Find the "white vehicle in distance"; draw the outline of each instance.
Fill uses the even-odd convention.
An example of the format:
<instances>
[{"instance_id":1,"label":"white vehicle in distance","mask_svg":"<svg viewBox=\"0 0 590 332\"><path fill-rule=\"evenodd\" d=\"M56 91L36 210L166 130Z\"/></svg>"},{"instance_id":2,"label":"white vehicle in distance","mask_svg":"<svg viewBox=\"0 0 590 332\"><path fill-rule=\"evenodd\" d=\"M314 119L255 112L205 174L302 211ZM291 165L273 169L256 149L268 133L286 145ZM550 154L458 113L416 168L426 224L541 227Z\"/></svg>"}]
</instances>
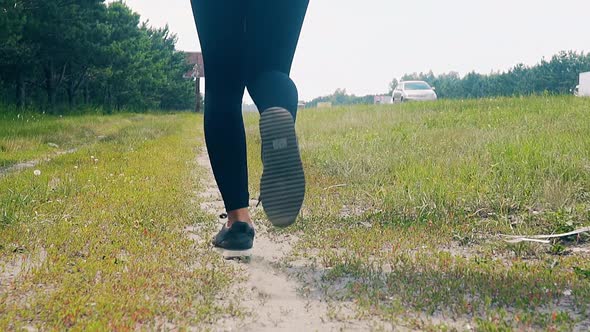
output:
<instances>
[{"instance_id":1,"label":"white vehicle in distance","mask_svg":"<svg viewBox=\"0 0 590 332\"><path fill-rule=\"evenodd\" d=\"M394 103L397 101L401 102L410 101L432 101L437 100L437 96L433 88L427 83L423 81L401 81L397 86L393 92L392 99Z\"/></svg>"}]
</instances>

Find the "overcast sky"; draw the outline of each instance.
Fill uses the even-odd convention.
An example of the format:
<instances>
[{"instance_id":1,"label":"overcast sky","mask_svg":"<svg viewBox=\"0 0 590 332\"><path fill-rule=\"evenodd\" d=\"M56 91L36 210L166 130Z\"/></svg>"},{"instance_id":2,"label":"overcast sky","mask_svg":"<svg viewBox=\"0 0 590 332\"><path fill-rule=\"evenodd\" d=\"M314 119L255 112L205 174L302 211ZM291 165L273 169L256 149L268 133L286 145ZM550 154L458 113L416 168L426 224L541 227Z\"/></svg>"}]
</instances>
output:
<instances>
[{"instance_id":1,"label":"overcast sky","mask_svg":"<svg viewBox=\"0 0 590 332\"><path fill-rule=\"evenodd\" d=\"M350 93L361 95L387 92L389 81L406 73L433 70L436 74L455 70L463 75L472 70L482 73L488 73L493 70L506 70L518 63L531 65L562 50L590 51L590 0L386 0L311 0L291 75L299 87L300 99L307 100L332 93L337 88L344 88ZM126 0L126 3L154 26L168 25L179 36L177 49L189 51L200 50L189 0Z\"/></svg>"}]
</instances>

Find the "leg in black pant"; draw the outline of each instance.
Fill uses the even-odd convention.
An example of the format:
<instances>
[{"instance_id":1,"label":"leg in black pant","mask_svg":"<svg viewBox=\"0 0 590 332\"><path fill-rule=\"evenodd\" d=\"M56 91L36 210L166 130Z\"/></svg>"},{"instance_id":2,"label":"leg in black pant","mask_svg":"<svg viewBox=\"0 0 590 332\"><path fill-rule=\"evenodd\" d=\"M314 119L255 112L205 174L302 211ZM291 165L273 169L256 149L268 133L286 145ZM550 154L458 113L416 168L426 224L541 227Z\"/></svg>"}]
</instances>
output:
<instances>
[{"instance_id":1,"label":"leg in black pant","mask_svg":"<svg viewBox=\"0 0 590 332\"><path fill-rule=\"evenodd\" d=\"M287 109L295 119L298 102L298 93L295 85L289 76L299 36L309 1L305 0L253 0L246 9L246 36L247 54L246 79L248 91L261 112L272 107L281 107Z\"/></svg>"},{"instance_id":2,"label":"leg in black pant","mask_svg":"<svg viewBox=\"0 0 590 332\"><path fill-rule=\"evenodd\" d=\"M245 134L242 116L242 100L245 86L243 53L245 47L244 30L246 1L240 0L193 0L192 3L204 59L206 80L205 89L205 109L204 122L206 143L212 168L227 211L237 210L248 206L249 201L246 156L246 147Z\"/></svg>"},{"instance_id":3,"label":"leg in black pant","mask_svg":"<svg viewBox=\"0 0 590 332\"><path fill-rule=\"evenodd\" d=\"M232 220L232 211L243 210L248 207L249 200L245 134L241 109L244 88L247 87L260 112L272 107L281 107L287 109L295 118L298 99L297 90L289 75L297 43L309 0L193 0L192 4L204 58L206 80L205 95L205 136L212 168L230 218L230 226L233 221L247 221L245 217Z\"/></svg>"}]
</instances>

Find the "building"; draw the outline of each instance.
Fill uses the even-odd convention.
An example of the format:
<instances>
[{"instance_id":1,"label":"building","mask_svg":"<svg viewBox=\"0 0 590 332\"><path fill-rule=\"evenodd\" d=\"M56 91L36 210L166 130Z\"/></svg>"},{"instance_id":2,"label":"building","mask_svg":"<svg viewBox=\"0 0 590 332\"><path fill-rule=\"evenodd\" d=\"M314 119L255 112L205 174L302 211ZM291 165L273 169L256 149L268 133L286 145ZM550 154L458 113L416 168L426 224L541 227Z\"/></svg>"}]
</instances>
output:
<instances>
[{"instance_id":1,"label":"building","mask_svg":"<svg viewBox=\"0 0 590 332\"><path fill-rule=\"evenodd\" d=\"M580 73L579 78L579 84L576 88L574 93L578 96L585 97L590 97L590 72L586 72L584 73Z\"/></svg>"},{"instance_id":2,"label":"building","mask_svg":"<svg viewBox=\"0 0 590 332\"><path fill-rule=\"evenodd\" d=\"M201 97L201 84L200 79L205 77L203 57L201 52L185 52L186 63L193 66L191 70L184 74L184 79L191 79L195 81L196 89L196 106L195 111L200 113L202 104Z\"/></svg>"}]
</instances>

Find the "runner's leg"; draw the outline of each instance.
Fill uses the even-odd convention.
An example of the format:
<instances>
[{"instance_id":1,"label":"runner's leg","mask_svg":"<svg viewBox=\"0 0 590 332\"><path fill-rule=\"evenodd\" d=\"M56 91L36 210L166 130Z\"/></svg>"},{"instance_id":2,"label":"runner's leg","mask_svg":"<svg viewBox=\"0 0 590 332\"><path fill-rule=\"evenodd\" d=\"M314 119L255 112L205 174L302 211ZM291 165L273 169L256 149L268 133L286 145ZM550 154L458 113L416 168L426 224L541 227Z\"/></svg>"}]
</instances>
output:
<instances>
[{"instance_id":1,"label":"runner's leg","mask_svg":"<svg viewBox=\"0 0 590 332\"><path fill-rule=\"evenodd\" d=\"M246 53L247 57L246 74L247 88L260 112L272 107L281 107L287 109L295 120L298 101L298 94L296 86L289 76L294 56L309 0L251 0L246 10Z\"/></svg>"},{"instance_id":2,"label":"runner's leg","mask_svg":"<svg viewBox=\"0 0 590 332\"><path fill-rule=\"evenodd\" d=\"M244 42L244 26L246 2L242 0L191 0L204 59L205 71L205 109L204 122L206 143L213 172L228 213L235 210L247 208L249 204L246 141L242 113L242 103L245 81L243 77Z\"/></svg>"}]
</instances>

